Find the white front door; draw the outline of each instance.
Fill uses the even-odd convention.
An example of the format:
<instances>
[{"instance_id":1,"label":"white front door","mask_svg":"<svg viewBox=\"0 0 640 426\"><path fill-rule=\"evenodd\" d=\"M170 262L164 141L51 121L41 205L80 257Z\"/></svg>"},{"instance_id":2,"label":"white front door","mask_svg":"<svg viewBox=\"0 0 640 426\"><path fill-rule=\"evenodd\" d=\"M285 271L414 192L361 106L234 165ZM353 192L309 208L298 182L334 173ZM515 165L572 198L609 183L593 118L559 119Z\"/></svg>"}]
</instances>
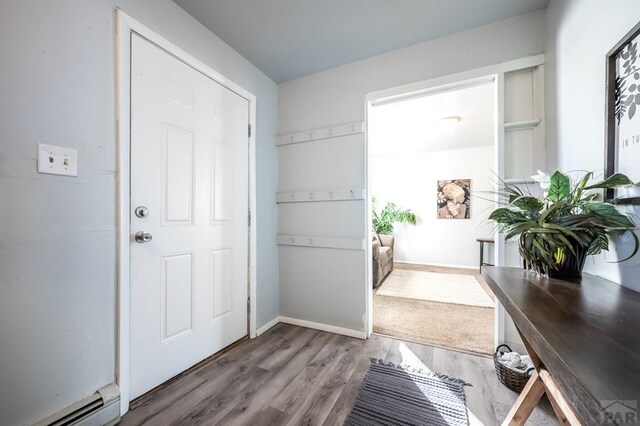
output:
<instances>
[{"instance_id":1,"label":"white front door","mask_svg":"<svg viewBox=\"0 0 640 426\"><path fill-rule=\"evenodd\" d=\"M131 180L130 196L131 262L130 362L131 398L139 396L209 356L247 335L248 259L248 126L249 102L134 33L131 48Z\"/></svg>"}]
</instances>

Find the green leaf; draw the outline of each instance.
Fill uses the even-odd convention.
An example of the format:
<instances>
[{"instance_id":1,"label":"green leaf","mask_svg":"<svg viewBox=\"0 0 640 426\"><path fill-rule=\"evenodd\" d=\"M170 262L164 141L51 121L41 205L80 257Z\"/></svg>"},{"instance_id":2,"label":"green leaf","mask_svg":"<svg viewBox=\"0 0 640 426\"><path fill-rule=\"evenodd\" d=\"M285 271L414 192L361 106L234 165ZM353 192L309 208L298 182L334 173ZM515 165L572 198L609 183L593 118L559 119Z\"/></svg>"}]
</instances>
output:
<instances>
[{"instance_id":1,"label":"green leaf","mask_svg":"<svg viewBox=\"0 0 640 426\"><path fill-rule=\"evenodd\" d=\"M508 208L499 208L490 213L489 219L501 224L512 225L517 222L527 221L527 219L522 212L514 211Z\"/></svg>"},{"instance_id":2,"label":"green leaf","mask_svg":"<svg viewBox=\"0 0 640 426\"><path fill-rule=\"evenodd\" d=\"M621 186L629 185L633 185L633 182L625 175L621 173L616 173L604 180L596 183L592 185L585 187L586 190L593 189L602 189L615 188Z\"/></svg>"},{"instance_id":3,"label":"green leaf","mask_svg":"<svg viewBox=\"0 0 640 426\"><path fill-rule=\"evenodd\" d=\"M565 247L569 249L575 256L576 254L576 253L572 243L563 235L562 234L558 234L556 237L563 243Z\"/></svg>"},{"instance_id":4,"label":"green leaf","mask_svg":"<svg viewBox=\"0 0 640 426\"><path fill-rule=\"evenodd\" d=\"M520 243L521 243L521 247L527 252L531 252L533 247L533 240L536 236L533 234L525 234L524 239L521 238Z\"/></svg>"},{"instance_id":5,"label":"green leaf","mask_svg":"<svg viewBox=\"0 0 640 426\"><path fill-rule=\"evenodd\" d=\"M593 176L593 172L587 172L583 177L579 183L576 187L574 191L573 199L572 201L574 204L580 201L581 198L585 188L588 182L591 178Z\"/></svg>"},{"instance_id":6,"label":"green leaf","mask_svg":"<svg viewBox=\"0 0 640 426\"><path fill-rule=\"evenodd\" d=\"M537 251L544 260L546 264L555 268L555 263L551 261L550 256L552 255L551 254L545 246L540 242L539 242L537 238L533 238L533 245L537 250Z\"/></svg>"},{"instance_id":7,"label":"green leaf","mask_svg":"<svg viewBox=\"0 0 640 426\"><path fill-rule=\"evenodd\" d=\"M544 228L556 230L569 236L578 242L584 241L584 239L579 236L581 232L573 232L581 230L574 227L570 229L571 228L564 227L560 225L549 223L545 223L541 225Z\"/></svg>"},{"instance_id":8,"label":"green leaf","mask_svg":"<svg viewBox=\"0 0 640 426\"><path fill-rule=\"evenodd\" d=\"M593 174L593 172L589 172L585 174L577 186L578 188L582 189L586 188L588 181L592 178Z\"/></svg>"},{"instance_id":9,"label":"green leaf","mask_svg":"<svg viewBox=\"0 0 640 426\"><path fill-rule=\"evenodd\" d=\"M518 187L514 185L504 184L503 192L506 197L508 197L510 202L519 197L523 196L525 194Z\"/></svg>"},{"instance_id":10,"label":"green leaf","mask_svg":"<svg viewBox=\"0 0 640 426\"><path fill-rule=\"evenodd\" d=\"M609 240L607 234L603 231L599 231L589 247L587 253L589 255L596 255L600 253L604 250L604 251L608 251L609 247Z\"/></svg>"},{"instance_id":11,"label":"green leaf","mask_svg":"<svg viewBox=\"0 0 640 426\"><path fill-rule=\"evenodd\" d=\"M549 208L545 210L538 220L540 224L546 222L549 217L553 217L552 215L558 210L560 209L561 205L562 204L554 204L549 207Z\"/></svg>"},{"instance_id":12,"label":"green leaf","mask_svg":"<svg viewBox=\"0 0 640 426\"><path fill-rule=\"evenodd\" d=\"M606 203L593 202L582 206L583 211L588 214L595 216L594 222L602 226L609 228L625 228L632 229L636 226L629 217L619 212L616 207L610 204Z\"/></svg>"},{"instance_id":13,"label":"green leaf","mask_svg":"<svg viewBox=\"0 0 640 426\"><path fill-rule=\"evenodd\" d=\"M569 197L570 193L570 181L569 177L557 170L550 178L550 186L548 190L548 194L547 198L553 202L558 202L564 200Z\"/></svg>"},{"instance_id":14,"label":"green leaf","mask_svg":"<svg viewBox=\"0 0 640 426\"><path fill-rule=\"evenodd\" d=\"M632 253L627 257L616 262L615 263L623 262L630 259L636 255L640 249L640 240L638 236L633 230L629 230L634 240L634 249Z\"/></svg>"},{"instance_id":15,"label":"green leaf","mask_svg":"<svg viewBox=\"0 0 640 426\"><path fill-rule=\"evenodd\" d=\"M532 215L538 216L539 212L540 212L544 205L542 201L536 197L528 196L520 196L511 203L511 205L519 209L527 212Z\"/></svg>"},{"instance_id":16,"label":"green leaf","mask_svg":"<svg viewBox=\"0 0 640 426\"><path fill-rule=\"evenodd\" d=\"M509 240L510 239L519 234L526 232L531 232L531 227L537 225L537 223L532 221L525 222L521 222L514 225L511 225L507 227L505 235L505 239Z\"/></svg>"}]
</instances>

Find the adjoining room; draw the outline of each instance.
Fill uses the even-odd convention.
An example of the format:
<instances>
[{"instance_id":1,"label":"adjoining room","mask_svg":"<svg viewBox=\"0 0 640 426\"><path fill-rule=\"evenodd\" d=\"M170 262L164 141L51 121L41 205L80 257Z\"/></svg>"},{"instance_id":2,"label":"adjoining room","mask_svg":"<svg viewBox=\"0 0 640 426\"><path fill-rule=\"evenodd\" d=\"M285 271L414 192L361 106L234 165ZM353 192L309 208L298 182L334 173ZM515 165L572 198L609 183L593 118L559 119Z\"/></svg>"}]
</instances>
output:
<instances>
[{"instance_id":1,"label":"adjoining room","mask_svg":"<svg viewBox=\"0 0 640 426\"><path fill-rule=\"evenodd\" d=\"M479 239L491 237L494 227L487 219L494 204L494 188L497 180L495 146L495 86L492 78L480 82L433 90L425 94L409 94L393 101L374 103L369 112L369 147L371 182L371 192L373 196L372 227L373 287L373 332L482 354L492 354L494 347L494 306L493 295L479 275ZM490 258L492 245L484 248Z\"/></svg>"}]
</instances>

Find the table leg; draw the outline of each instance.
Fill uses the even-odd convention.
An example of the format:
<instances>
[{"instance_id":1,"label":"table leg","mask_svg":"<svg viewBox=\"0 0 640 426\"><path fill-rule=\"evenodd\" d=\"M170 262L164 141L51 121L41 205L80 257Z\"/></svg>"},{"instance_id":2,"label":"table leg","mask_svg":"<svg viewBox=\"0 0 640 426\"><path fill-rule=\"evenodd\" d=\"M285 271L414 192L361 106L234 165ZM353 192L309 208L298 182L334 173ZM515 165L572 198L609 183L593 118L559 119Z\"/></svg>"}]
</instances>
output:
<instances>
[{"instance_id":1,"label":"table leg","mask_svg":"<svg viewBox=\"0 0 640 426\"><path fill-rule=\"evenodd\" d=\"M525 387L521 393L502 424L504 426L509 426L524 425L532 412L545 392L545 387L536 370L534 371L531 376Z\"/></svg>"},{"instance_id":2,"label":"table leg","mask_svg":"<svg viewBox=\"0 0 640 426\"><path fill-rule=\"evenodd\" d=\"M482 273L483 257L484 251L483 246L484 244L481 240L480 245L480 261L479 272Z\"/></svg>"},{"instance_id":3,"label":"table leg","mask_svg":"<svg viewBox=\"0 0 640 426\"><path fill-rule=\"evenodd\" d=\"M545 392L549 399L556 415L561 424L566 425L578 425L582 424L576 415L571 406L566 399L550 374L546 369L541 369L539 375L545 386Z\"/></svg>"},{"instance_id":4,"label":"table leg","mask_svg":"<svg viewBox=\"0 0 640 426\"><path fill-rule=\"evenodd\" d=\"M547 396L551 404L555 414L559 421L561 425L569 425L571 424L564 413L551 393L547 393Z\"/></svg>"},{"instance_id":5,"label":"table leg","mask_svg":"<svg viewBox=\"0 0 640 426\"><path fill-rule=\"evenodd\" d=\"M525 387L508 414L502 425L507 426L523 425L526 421L539 401L543 394L547 394L557 418L561 425L583 425L564 396L556 384L553 378L518 327L516 328L531 359L534 365L535 369Z\"/></svg>"}]
</instances>

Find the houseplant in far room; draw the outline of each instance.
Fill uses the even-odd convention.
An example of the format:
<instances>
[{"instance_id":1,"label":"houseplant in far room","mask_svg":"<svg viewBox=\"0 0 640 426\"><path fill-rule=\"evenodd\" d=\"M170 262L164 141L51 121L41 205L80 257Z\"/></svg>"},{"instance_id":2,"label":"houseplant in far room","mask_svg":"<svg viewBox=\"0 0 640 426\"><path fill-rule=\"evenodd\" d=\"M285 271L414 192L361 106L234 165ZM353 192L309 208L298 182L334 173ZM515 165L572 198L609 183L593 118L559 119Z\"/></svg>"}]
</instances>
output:
<instances>
[{"instance_id":1,"label":"houseplant in far room","mask_svg":"<svg viewBox=\"0 0 640 426\"><path fill-rule=\"evenodd\" d=\"M628 260L638 252L640 242L634 230L635 224L629 216L621 212L613 205L599 201L600 189L615 188L633 184L627 176L617 173L602 181L590 184L594 172L588 172L575 183L564 173L557 171L550 176L541 172L532 178L540 183L545 192L543 197L536 197L524 192L516 186L503 183L499 194L509 199L509 203L493 211L489 218L497 223L499 231L504 234L506 239L518 238L519 251L528 268L540 274L553 277L572 278L581 277L586 257L598 254L609 249L610 235L615 232L629 232L634 240L634 251L620 262Z\"/></svg>"},{"instance_id":2,"label":"houseplant in far room","mask_svg":"<svg viewBox=\"0 0 640 426\"><path fill-rule=\"evenodd\" d=\"M378 234L392 235L394 223L407 223L412 225L416 225L416 215L410 210L398 208L394 203L389 202L379 211L377 211L377 201L376 197L373 197L372 202L372 220L373 230Z\"/></svg>"},{"instance_id":3,"label":"houseplant in far room","mask_svg":"<svg viewBox=\"0 0 640 426\"><path fill-rule=\"evenodd\" d=\"M380 285L384 279L394 269L394 238L392 235L394 224L400 222L416 225L416 215L409 210L398 208L394 203L390 202L386 203L384 207L378 211L377 206L377 199L373 196L372 215L372 226L374 233L372 236L372 252L373 272L372 281L374 288Z\"/></svg>"}]
</instances>

